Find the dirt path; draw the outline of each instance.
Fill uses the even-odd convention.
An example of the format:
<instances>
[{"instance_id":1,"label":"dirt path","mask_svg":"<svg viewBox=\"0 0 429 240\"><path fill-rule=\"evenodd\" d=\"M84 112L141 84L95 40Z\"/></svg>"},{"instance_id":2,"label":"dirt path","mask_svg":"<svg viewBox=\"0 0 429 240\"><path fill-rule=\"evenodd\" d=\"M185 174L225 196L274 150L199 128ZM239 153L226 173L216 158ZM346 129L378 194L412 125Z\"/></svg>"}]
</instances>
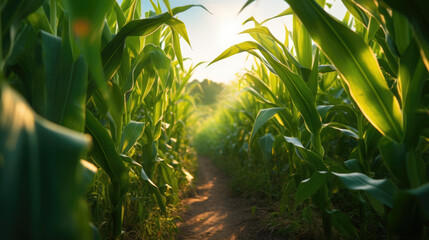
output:
<instances>
[{"instance_id":1,"label":"dirt path","mask_svg":"<svg viewBox=\"0 0 429 240\"><path fill-rule=\"evenodd\" d=\"M199 159L199 180L197 188L197 196L183 200L183 204L190 209L180 215L185 222L178 222L179 234L179 239L185 240L190 239L213 239L223 240L246 239L270 239L260 235L259 221L255 216L251 214L251 206L246 200L232 196L231 191L228 186L228 177L222 172L207 158L203 157Z\"/></svg>"}]
</instances>

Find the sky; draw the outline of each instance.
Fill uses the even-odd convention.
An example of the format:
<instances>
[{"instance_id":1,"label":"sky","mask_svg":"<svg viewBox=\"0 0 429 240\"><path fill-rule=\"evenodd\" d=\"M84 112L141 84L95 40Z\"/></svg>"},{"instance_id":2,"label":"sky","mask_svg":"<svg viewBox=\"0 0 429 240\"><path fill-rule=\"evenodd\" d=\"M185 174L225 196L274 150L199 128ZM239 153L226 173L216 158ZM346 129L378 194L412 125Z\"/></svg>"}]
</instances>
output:
<instances>
[{"instance_id":1,"label":"sky","mask_svg":"<svg viewBox=\"0 0 429 240\"><path fill-rule=\"evenodd\" d=\"M238 34L247 29L254 27L253 23L242 24L245 20L252 16L259 22L274 16L288 8L288 4L283 0L258 0L249 6L239 14L237 14L247 0L170 0L171 7L181 6L191 4L203 4L211 13L211 14L201 8L194 7L185 12L179 14L177 18L185 23L191 44L191 47L184 41L181 42L183 56L192 59L185 62L185 68L200 62L206 62L196 69L192 78L200 80L209 79L218 82L227 83L237 78L247 67L248 70L253 62L253 58L244 53L236 55L208 66L207 65L225 50L232 45L245 41L252 40L248 34ZM292 16L286 16L268 22L264 24L280 41L284 41L285 37L285 25L290 31L292 28ZM342 2L337 0L330 11L334 15L340 18L345 14L345 9L340 2ZM144 13L152 8L149 1L142 0Z\"/></svg>"}]
</instances>

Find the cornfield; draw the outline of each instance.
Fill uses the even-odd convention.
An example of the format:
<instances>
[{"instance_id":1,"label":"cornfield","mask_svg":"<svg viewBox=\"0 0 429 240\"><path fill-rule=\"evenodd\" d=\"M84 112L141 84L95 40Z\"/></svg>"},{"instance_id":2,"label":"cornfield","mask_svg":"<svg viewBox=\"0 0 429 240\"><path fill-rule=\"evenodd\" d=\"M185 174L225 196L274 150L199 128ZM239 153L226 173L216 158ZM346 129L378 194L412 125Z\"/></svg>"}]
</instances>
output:
<instances>
[{"instance_id":1,"label":"cornfield","mask_svg":"<svg viewBox=\"0 0 429 240\"><path fill-rule=\"evenodd\" d=\"M273 230L286 231L293 237L321 222L310 237L365 239L394 238L415 239L427 238L429 214L428 153L428 101L429 37L428 33L429 17L424 12L429 9L429 3L425 1L373 1L345 0L341 2L349 9L343 20L339 21L326 12L331 5L319 0L286 0L290 8L262 22L250 17L244 24L251 22L254 26L241 33L251 35L253 40L237 44L224 51L212 63L243 52L251 53L256 63L243 76L235 88L241 88L241 95L232 103L225 103L211 122L205 124L196 139L207 142L199 146L200 150L226 160L218 160L230 170L245 195L263 195L272 210L271 226ZM272 19L293 14L293 30L286 29L286 41L281 43L263 24ZM243 8L255 1L248 0Z\"/></svg>"},{"instance_id":2,"label":"cornfield","mask_svg":"<svg viewBox=\"0 0 429 240\"><path fill-rule=\"evenodd\" d=\"M0 75L1 80L0 173L1 239L79 239L118 238L130 226L141 229L143 237L168 237L175 228L171 207L178 204L180 191L191 183L192 177L186 168L192 167L194 156L190 148L186 127L194 103L185 90L194 68L184 69L179 39L189 41L185 25L174 16L198 5L190 5L172 9L167 1L168 12L162 13L160 4L153 5L156 12L141 13L141 1L123 1L121 5L114 1L75 1L11 0L1 2Z\"/></svg>"},{"instance_id":3,"label":"cornfield","mask_svg":"<svg viewBox=\"0 0 429 240\"><path fill-rule=\"evenodd\" d=\"M227 168L243 194L262 200L271 213L267 223L272 230L292 238L359 239L425 239L429 237L429 17L429 2L422 0L340 0L348 10L342 22L325 11L332 6L323 0L285 0L290 7L279 14L260 22L252 17L242 24L255 26L242 32L254 39L231 46L209 64L245 52L255 59L253 66L233 84L229 86L231 92L240 91L233 101L220 102L208 121L199 120L190 80L198 63L185 69L186 56L182 56L180 40L190 43L185 24L176 17L192 8L208 11L203 5L196 4L171 8L169 0L149 1L155 11L142 12L142 0L123 0L120 4L113 0L1 0L0 8L0 239L174 239L177 232L176 222L180 219L175 211L187 189L192 187L197 155L193 147L201 154L208 155ZM264 23L285 16L293 16L293 29L286 29L286 41L279 41ZM247 0L241 11L255 1Z\"/></svg>"}]
</instances>

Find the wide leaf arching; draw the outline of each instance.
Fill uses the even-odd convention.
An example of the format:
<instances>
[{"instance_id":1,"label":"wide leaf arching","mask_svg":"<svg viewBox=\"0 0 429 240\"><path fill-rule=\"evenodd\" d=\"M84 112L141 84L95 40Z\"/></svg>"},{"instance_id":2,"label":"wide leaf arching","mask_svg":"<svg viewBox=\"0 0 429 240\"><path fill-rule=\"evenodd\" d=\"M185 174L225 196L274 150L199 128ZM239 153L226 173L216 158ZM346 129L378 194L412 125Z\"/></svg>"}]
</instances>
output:
<instances>
[{"instance_id":1,"label":"wide leaf arching","mask_svg":"<svg viewBox=\"0 0 429 240\"><path fill-rule=\"evenodd\" d=\"M250 139L251 142L252 140L259 129L275 115L279 112L285 109L282 107L274 107L276 108L263 109L259 111L257 116L254 122Z\"/></svg>"},{"instance_id":2,"label":"wide leaf arching","mask_svg":"<svg viewBox=\"0 0 429 240\"><path fill-rule=\"evenodd\" d=\"M145 123L141 122L131 121L125 127L122 133L121 139L119 147L119 151L123 154L127 154L134 145L141 137L142 136L144 131Z\"/></svg>"},{"instance_id":3,"label":"wide leaf arching","mask_svg":"<svg viewBox=\"0 0 429 240\"><path fill-rule=\"evenodd\" d=\"M305 82L299 75L293 72L286 66L280 62L260 44L248 41L233 46L226 50L208 65L231 56L245 51L250 53L256 55L252 50L259 50L266 59L260 58L274 73L278 75L288 90L292 98L293 102L303 117L306 125L309 131L314 134L319 134L322 126L320 115L318 114L315 103L315 98Z\"/></svg>"},{"instance_id":4,"label":"wide leaf arching","mask_svg":"<svg viewBox=\"0 0 429 240\"><path fill-rule=\"evenodd\" d=\"M397 100L389 89L380 68L376 58L370 47L364 41L361 37L326 13L315 1L311 0L302 1L294 0L287 0L287 1L309 32L312 38L337 69L349 87L351 96L355 101L362 112L371 124L383 134L393 140L400 142L403 137L403 131L402 112Z\"/></svg>"},{"instance_id":5,"label":"wide leaf arching","mask_svg":"<svg viewBox=\"0 0 429 240\"><path fill-rule=\"evenodd\" d=\"M170 26L173 30L175 35L175 48L176 53L180 51L178 43L179 37L180 36L189 44L190 44L185 25L180 20L176 19L168 12L143 19L129 21L123 26L115 36L103 49L101 53L105 76L107 80L111 79L116 72L120 65L124 49L125 40L130 36L136 36L145 37L150 35L166 24ZM173 14L175 15L185 11L193 7L201 7L205 9L202 5L187 5L172 9ZM180 63L182 60L178 59Z\"/></svg>"},{"instance_id":6,"label":"wide leaf arching","mask_svg":"<svg viewBox=\"0 0 429 240\"><path fill-rule=\"evenodd\" d=\"M168 13L164 13L164 14L144 19L131 21L124 26L118 33L106 46L101 52L104 67L104 71L107 79L111 79L119 67L121 61L124 48L125 41L128 36L140 36L144 37L149 35L156 31L170 19L173 17Z\"/></svg>"},{"instance_id":7,"label":"wide leaf arching","mask_svg":"<svg viewBox=\"0 0 429 240\"><path fill-rule=\"evenodd\" d=\"M251 35L251 36L258 35L265 35L265 37L274 41L280 46L282 50L288 61L294 65L299 69L303 69L304 68L295 58L287 48L286 45L279 41L270 31L267 27L263 26L259 26L254 28L248 29L240 33L247 33ZM257 38L256 40L261 44L258 40Z\"/></svg>"},{"instance_id":8,"label":"wide leaf arching","mask_svg":"<svg viewBox=\"0 0 429 240\"><path fill-rule=\"evenodd\" d=\"M348 189L353 190L361 190L367 193L382 203L391 208L393 207L393 201L394 197L397 192L397 189L390 180L384 179L373 179L361 173L340 173L332 172L333 175L337 176Z\"/></svg>"}]
</instances>

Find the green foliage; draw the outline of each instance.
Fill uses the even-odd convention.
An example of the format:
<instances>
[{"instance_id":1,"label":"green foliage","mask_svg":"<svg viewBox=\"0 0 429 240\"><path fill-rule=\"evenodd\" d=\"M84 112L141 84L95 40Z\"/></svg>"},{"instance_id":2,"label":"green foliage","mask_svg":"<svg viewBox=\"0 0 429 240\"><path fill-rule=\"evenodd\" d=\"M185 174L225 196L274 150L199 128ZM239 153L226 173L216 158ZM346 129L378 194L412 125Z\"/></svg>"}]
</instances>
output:
<instances>
[{"instance_id":1,"label":"green foliage","mask_svg":"<svg viewBox=\"0 0 429 240\"><path fill-rule=\"evenodd\" d=\"M2 117L0 127L0 156L1 162L0 175L1 179L0 190L0 201L2 212L0 222L2 226L0 234L2 239L32 238L37 239L51 239L55 238L70 239L90 239L91 231L88 222L87 207L83 199L84 192L81 166L79 160L89 148L90 138L82 134L60 126L46 120L34 113L22 97L4 83L2 83L0 96L1 100L0 111Z\"/></svg>"},{"instance_id":2,"label":"green foliage","mask_svg":"<svg viewBox=\"0 0 429 240\"><path fill-rule=\"evenodd\" d=\"M157 14L149 13L145 19L141 12L141 0L123 1L121 5L114 1L5 1L0 4L0 99L0 185L1 225L0 238L5 239L27 238L36 239L90 239L127 237L131 226L144 238L164 237L171 238L176 228L173 210L179 203L179 195L192 183L192 177L186 169L194 167L195 155L189 145L188 124L194 101L188 93L188 82L195 67L184 69L180 46L180 37L189 43L186 26L174 16L193 7L204 7L200 5L190 5L171 9L168 0L163 1L169 12L163 13L156 7ZM165 228L168 232L160 233Z\"/></svg>"},{"instance_id":3,"label":"green foliage","mask_svg":"<svg viewBox=\"0 0 429 240\"><path fill-rule=\"evenodd\" d=\"M342 1L349 11L342 22L326 13L325 1L303 0L287 0L290 7L281 13L260 23L252 17L244 23L253 22L256 26L243 32L250 35L255 40L237 44L227 49L212 61L215 62L245 51L255 57L255 65L240 78L239 86L241 93L231 104L221 103L212 120L202 125L196 138L196 145L199 150L220 160L236 181L235 189L241 189L247 195L262 198L273 206L271 216L276 216L270 227L294 236L299 232L306 231L313 238L320 238L321 232L314 227L321 219L324 239L344 237L354 239L368 239L368 236L421 239L427 238L429 219L426 214L428 173L428 105L426 87L428 83L426 18L422 12L428 5L420 2L407 6L399 1ZM262 26L267 20L293 14L293 32L286 31L285 43L277 40L267 27ZM255 1L246 1L242 9ZM288 219L288 224L281 225L282 219ZM301 226L293 229L290 225Z\"/></svg>"},{"instance_id":4,"label":"green foliage","mask_svg":"<svg viewBox=\"0 0 429 240\"><path fill-rule=\"evenodd\" d=\"M220 94L222 93L224 87L223 84L214 82L210 80L205 79L201 82L195 80L190 83L190 88L192 88L191 92L190 90L190 95L196 98L196 99L195 103L199 105L211 105L217 103L219 99L218 99Z\"/></svg>"}]
</instances>

